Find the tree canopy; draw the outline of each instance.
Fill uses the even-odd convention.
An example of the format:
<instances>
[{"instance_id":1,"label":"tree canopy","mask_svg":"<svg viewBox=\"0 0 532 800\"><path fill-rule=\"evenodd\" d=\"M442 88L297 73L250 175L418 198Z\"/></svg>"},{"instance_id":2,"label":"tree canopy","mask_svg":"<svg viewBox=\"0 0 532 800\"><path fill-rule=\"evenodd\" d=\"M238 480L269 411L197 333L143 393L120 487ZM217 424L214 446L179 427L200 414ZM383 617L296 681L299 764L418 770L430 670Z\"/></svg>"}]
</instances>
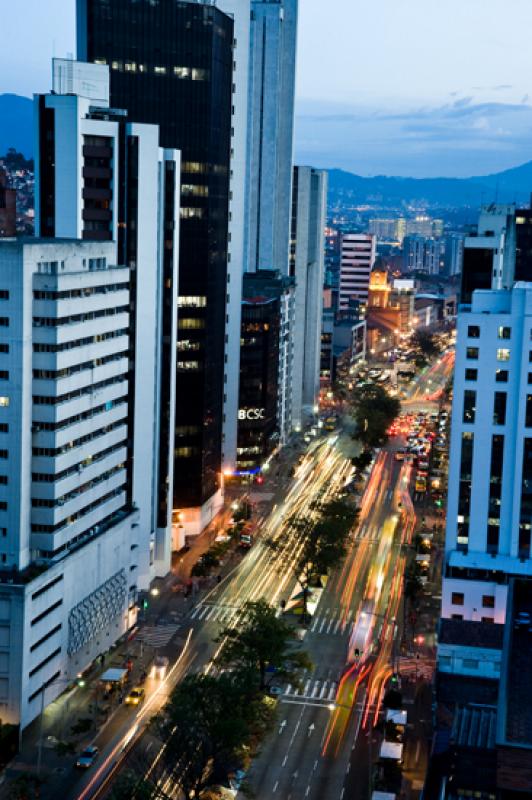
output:
<instances>
[{"instance_id":1,"label":"tree canopy","mask_svg":"<svg viewBox=\"0 0 532 800\"><path fill-rule=\"evenodd\" d=\"M357 438L366 447L381 447L387 440L387 431L390 425L400 412L400 403L398 399L389 395L382 385L375 383L368 383L355 389L352 396L353 414L357 427Z\"/></svg>"}]
</instances>

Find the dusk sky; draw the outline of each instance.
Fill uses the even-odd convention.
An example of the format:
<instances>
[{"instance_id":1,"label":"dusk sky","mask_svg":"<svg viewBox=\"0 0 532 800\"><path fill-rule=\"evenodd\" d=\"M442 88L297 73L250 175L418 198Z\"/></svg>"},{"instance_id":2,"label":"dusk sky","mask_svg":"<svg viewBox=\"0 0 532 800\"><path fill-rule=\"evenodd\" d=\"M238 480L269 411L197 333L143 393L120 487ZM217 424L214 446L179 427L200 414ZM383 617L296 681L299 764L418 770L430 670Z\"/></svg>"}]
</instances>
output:
<instances>
[{"instance_id":1,"label":"dusk sky","mask_svg":"<svg viewBox=\"0 0 532 800\"><path fill-rule=\"evenodd\" d=\"M532 159L532 56L529 43L532 26L532 3L528 0L351 0L300 0L296 142L296 159L322 167L341 167L361 174L432 175L479 175L504 169ZM0 91L28 95L49 89L51 55L75 54L75 0L4 0L2 7L2 48L0 52Z\"/></svg>"}]
</instances>

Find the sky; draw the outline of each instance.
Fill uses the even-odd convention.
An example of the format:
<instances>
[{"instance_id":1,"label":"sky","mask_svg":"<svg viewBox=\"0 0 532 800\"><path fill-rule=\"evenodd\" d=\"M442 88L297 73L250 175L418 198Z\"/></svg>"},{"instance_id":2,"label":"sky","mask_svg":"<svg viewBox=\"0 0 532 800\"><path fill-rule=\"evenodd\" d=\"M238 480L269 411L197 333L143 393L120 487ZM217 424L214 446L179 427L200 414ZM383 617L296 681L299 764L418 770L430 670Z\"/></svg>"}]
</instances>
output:
<instances>
[{"instance_id":1,"label":"sky","mask_svg":"<svg viewBox=\"0 0 532 800\"><path fill-rule=\"evenodd\" d=\"M532 160L532 50L530 43L532 4L529 0L300 0L295 147L296 161L320 167L339 167L364 175L459 176L488 174ZM75 54L75 0L2 0L2 47L0 51L0 91L26 95L49 90L52 55Z\"/></svg>"}]
</instances>

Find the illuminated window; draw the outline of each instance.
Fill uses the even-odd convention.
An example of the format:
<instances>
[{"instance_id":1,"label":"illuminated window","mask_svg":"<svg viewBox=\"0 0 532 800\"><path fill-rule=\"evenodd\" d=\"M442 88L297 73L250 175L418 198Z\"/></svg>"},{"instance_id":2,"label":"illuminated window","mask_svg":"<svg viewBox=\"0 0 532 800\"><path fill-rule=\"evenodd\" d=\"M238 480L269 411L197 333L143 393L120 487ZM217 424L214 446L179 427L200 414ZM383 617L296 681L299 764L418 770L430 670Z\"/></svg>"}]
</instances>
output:
<instances>
[{"instance_id":1,"label":"illuminated window","mask_svg":"<svg viewBox=\"0 0 532 800\"><path fill-rule=\"evenodd\" d=\"M205 326L205 320L201 319L189 318L180 318L178 321L178 328L183 330L184 328L189 330L194 329L203 329Z\"/></svg>"},{"instance_id":2,"label":"illuminated window","mask_svg":"<svg viewBox=\"0 0 532 800\"><path fill-rule=\"evenodd\" d=\"M154 69L154 73L157 74L166 74L166 67L162 66L155 66Z\"/></svg>"},{"instance_id":3,"label":"illuminated window","mask_svg":"<svg viewBox=\"0 0 532 800\"><path fill-rule=\"evenodd\" d=\"M511 328L509 327L503 326L499 326L498 329L498 338L501 339L510 339L511 337Z\"/></svg>"},{"instance_id":4,"label":"illuminated window","mask_svg":"<svg viewBox=\"0 0 532 800\"><path fill-rule=\"evenodd\" d=\"M136 62L125 62L124 68L126 72L136 72L137 70L137 66Z\"/></svg>"},{"instance_id":5,"label":"illuminated window","mask_svg":"<svg viewBox=\"0 0 532 800\"><path fill-rule=\"evenodd\" d=\"M193 307L198 308L207 306L207 300L206 296L185 296L181 295L178 299L178 307Z\"/></svg>"},{"instance_id":6,"label":"illuminated window","mask_svg":"<svg viewBox=\"0 0 532 800\"><path fill-rule=\"evenodd\" d=\"M477 360L479 356L479 349L475 347L468 347L466 351L466 358L470 360Z\"/></svg>"},{"instance_id":7,"label":"illuminated window","mask_svg":"<svg viewBox=\"0 0 532 800\"><path fill-rule=\"evenodd\" d=\"M181 207L180 214L181 218L186 219L202 219L204 215L204 209L200 208L186 207Z\"/></svg>"},{"instance_id":8,"label":"illuminated window","mask_svg":"<svg viewBox=\"0 0 532 800\"><path fill-rule=\"evenodd\" d=\"M510 357L510 350L507 348L498 348L497 350L497 354L496 356L498 361L509 361Z\"/></svg>"},{"instance_id":9,"label":"illuminated window","mask_svg":"<svg viewBox=\"0 0 532 800\"><path fill-rule=\"evenodd\" d=\"M190 78L191 74L191 69L188 67L174 66L173 71L175 76L181 79L185 79Z\"/></svg>"},{"instance_id":10,"label":"illuminated window","mask_svg":"<svg viewBox=\"0 0 532 800\"><path fill-rule=\"evenodd\" d=\"M192 71L192 80L199 80L197 81L207 80L209 76L209 71L205 69L193 68Z\"/></svg>"},{"instance_id":11,"label":"illuminated window","mask_svg":"<svg viewBox=\"0 0 532 800\"><path fill-rule=\"evenodd\" d=\"M0 396L0 407L8 407L10 402L10 398L7 396Z\"/></svg>"}]
</instances>

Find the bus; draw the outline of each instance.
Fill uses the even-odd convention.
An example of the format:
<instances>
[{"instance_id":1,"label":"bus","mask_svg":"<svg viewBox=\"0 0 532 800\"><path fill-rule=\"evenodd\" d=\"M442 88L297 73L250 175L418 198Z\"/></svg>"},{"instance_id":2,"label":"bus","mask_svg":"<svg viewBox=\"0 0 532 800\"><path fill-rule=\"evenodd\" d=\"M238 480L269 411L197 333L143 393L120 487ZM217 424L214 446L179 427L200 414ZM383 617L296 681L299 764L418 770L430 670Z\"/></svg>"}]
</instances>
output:
<instances>
[{"instance_id":1,"label":"bus","mask_svg":"<svg viewBox=\"0 0 532 800\"><path fill-rule=\"evenodd\" d=\"M353 663L358 660L362 660L368 656L372 648L371 636L375 620L375 600L366 600L361 604L350 638L348 648L348 662Z\"/></svg>"}]
</instances>

